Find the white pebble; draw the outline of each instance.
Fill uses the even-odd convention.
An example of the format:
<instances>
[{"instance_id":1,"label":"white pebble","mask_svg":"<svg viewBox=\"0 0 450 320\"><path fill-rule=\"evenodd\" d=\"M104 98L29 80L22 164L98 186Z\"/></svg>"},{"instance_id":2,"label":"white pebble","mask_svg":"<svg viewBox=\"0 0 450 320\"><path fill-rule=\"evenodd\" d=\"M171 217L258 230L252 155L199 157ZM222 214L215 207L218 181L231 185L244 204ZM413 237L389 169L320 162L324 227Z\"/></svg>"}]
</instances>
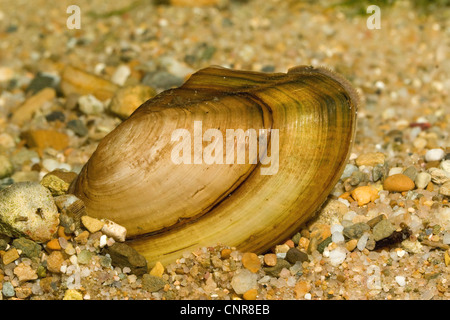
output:
<instances>
[{"instance_id":1,"label":"white pebble","mask_svg":"<svg viewBox=\"0 0 450 320\"><path fill-rule=\"evenodd\" d=\"M395 174L401 174L403 172L403 168L401 167L394 167L390 169L388 175L389 176L391 176Z\"/></svg>"},{"instance_id":2,"label":"white pebble","mask_svg":"<svg viewBox=\"0 0 450 320\"><path fill-rule=\"evenodd\" d=\"M342 225L338 224L334 224L330 227L330 231L333 235L333 233L337 232L341 233L343 231L344 227Z\"/></svg>"},{"instance_id":3,"label":"white pebble","mask_svg":"<svg viewBox=\"0 0 450 320\"><path fill-rule=\"evenodd\" d=\"M345 242L345 240L343 234L340 232L336 231L332 233L332 242L337 243L341 243Z\"/></svg>"},{"instance_id":4,"label":"white pebble","mask_svg":"<svg viewBox=\"0 0 450 320\"><path fill-rule=\"evenodd\" d=\"M397 256L401 258L402 257L406 254L406 251L402 249L396 251L397 255Z\"/></svg>"},{"instance_id":5,"label":"white pebble","mask_svg":"<svg viewBox=\"0 0 450 320\"><path fill-rule=\"evenodd\" d=\"M124 274L127 274L131 272L131 269L128 267L124 267L122 271Z\"/></svg>"},{"instance_id":6,"label":"white pebble","mask_svg":"<svg viewBox=\"0 0 450 320\"><path fill-rule=\"evenodd\" d=\"M395 279L398 285L402 287L406 285L406 280L404 276L396 276Z\"/></svg>"},{"instance_id":7,"label":"white pebble","mask_svg":"<svg viewBox=\"0 0 450 320\"><path fill-rule=\"evenodd\" d=\"M357 247L360 251L364 250L365 247L367 243L369 236L369 235L366 231L360 238L357 243Z\"/></svg>"},{"instance_id":8,"label":"white pebble","mask_svg":"<svg viewBox=\"0 0 450 320\"><path fill-rule=\"evenodd\" d=\"M107 244L107 237L106 235L102 235L100 238L99 244L100 248L102 248L106 246Z\"/></svg>"},{"instance_id":9,"label":"white pebble","mask_svg":"<svg viewBox=\"0 0 450 320\"><path fill-rule=\"evenodd\" d=\"M450 160L444 160L446 161L442 161L440 165L440 168L445 171L445 172L450 173Z\"/></svg>"},{"instance_id":10,"label":"white pebble","mask_svg":"<svg viewBox=\"0 0 450 320\"><path fill-rule=\"evenodd\" d=\"M306 300L311 300L312 297L310 293L306 293L304 297Z\"/></svg>"},{"instance_id":11,"label":"white pebble","mask_svg":"<svg viewBox=\"0 0 450 320\"><path fill-rule=\"evenodd\" d=\"M343 263L345 259L347 254L347 250L345 248L337 247L337 248L331 251L329 257L331 265L336 266L338 266Z\"/></svg>"},{"instance_id":12,"label":"white pebble","mask_svg":"<svg viewBox=\"0 0 450 320\"><path fill-rule=\"evenodd\" d=\"M71 255L69 259L72 265L77 265L77 256L75 255Z\"/></svg>"},{"instance_id":13,"label":"white pebble","mask_svg":"<svg viewBox=\"0 0 450 320\"><path fill-rule=\"evenodd\" d=\"M111 79L111 81L118 85L123 86L131 73L130 68L126 65L120 65L116 70L113 75Z\"/></svg>"},{"instance_id":14,"label":"white pebble","mask_svg":"<svg viewBox=\"0 0 450 320\"><path fill-rule=\"evenodd\" d=\"M443 159L445 155L444 149L437 148L435 149L431 149L427 151L425 155L425 159L427 162L434 161L439 161Z\"/></svg>"},{"instance_id":15,"label":"white pebble","mask_svg":"<svg viewBox=\"0 0 450 320\"><path fill-rule=\"evenodd\" d=\"M104 234L110 237L119 242L124 242L126 238L126 228L114 222L107 219L103 219L105 223L101 230Z\"/></svg>"},{"instance_id":16,"label":"white pebble","mask_svg":"<svg viewBox=\"0 0 450 320\"><path fill-rule=\"evenodd\" d=\"M82 96L78 99L78 103L80 111L87 115L95 115L102 114L104 110L104 106L103 102L99 100L94 96L89 94L90 95L86 95Z\"/></svg>"}]
</instances>

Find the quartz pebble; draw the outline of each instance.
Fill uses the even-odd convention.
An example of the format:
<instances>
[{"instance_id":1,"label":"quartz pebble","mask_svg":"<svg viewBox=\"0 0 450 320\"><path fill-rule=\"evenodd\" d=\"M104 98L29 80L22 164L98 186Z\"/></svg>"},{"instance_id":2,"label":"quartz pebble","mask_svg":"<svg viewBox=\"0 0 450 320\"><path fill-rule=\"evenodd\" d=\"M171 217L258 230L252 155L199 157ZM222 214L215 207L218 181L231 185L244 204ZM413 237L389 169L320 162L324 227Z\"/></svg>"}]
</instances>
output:
<instances>
[{"instance_id":1,"label":"quartz pebble","mask_svg":"<svg viewBox=\"0 0 450 320\"><path fill-rule=\"evenodd\" d=\"M429 173L425 172L421 172L419 173L418 173L415 180L415 184L418 189L425 189L427 185L431 182L431 176Z\"/></svg>"},{"instance_id":2,"label":"quartz pebble","mask_svg":"<svg viewBox=\"0 0 450 320\"><path fill-rule=\"evenodd\" d=\"M431 149L426 152L425 156L425 160L428 162L435 161L439 161L443 159L445 155L445 153L443 149L437 148L435 149Z\"/></svg>"},{"instance_id":3,"label":"quartz pebble","mask_svg":"<svg viewBox=\"0 0 450 320\"><path fill-rule=\"evenodd\" d=\"M254 273L246 269L242 269L240 272L233 276L232 280L231 281L231 285L234 291L238 294L243 294L248 291L252 289L257 288L257 280L258 276Z\"/></svg>"}]
</instances>

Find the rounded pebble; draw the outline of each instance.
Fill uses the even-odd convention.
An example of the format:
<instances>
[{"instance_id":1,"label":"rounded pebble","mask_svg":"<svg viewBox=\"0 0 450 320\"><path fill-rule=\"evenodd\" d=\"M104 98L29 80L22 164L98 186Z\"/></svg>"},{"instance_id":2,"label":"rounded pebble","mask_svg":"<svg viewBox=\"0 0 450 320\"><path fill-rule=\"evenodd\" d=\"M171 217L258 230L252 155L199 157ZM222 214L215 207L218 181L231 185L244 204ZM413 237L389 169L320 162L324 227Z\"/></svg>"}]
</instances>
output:
<instances>
[{"instance_id":1,"label":"rounded pebble","mask_svg":"<svg viewBox=\"0 0 450 320\"><path fill-rule=\"evenodd\" d=\"M414 189L415 185L414 181L413 181L407 176L403 174L394 174L394 175L387 177L384 182L383 187L386 190L394 192L401 192L408 191Z\"/></svg>"},{"instance_id":2,"label":"rounded pebble","mask_svg":"<svg viewBox=\"0 0 450 320\"><path fill-rule=\"evenodd\" d=\"M435 149L431 149L427 151L425 155L425 159L427 162L434 161L439 161L443 159L445 155L444 149L437 148Z\"/></svg>"}]
</instances>

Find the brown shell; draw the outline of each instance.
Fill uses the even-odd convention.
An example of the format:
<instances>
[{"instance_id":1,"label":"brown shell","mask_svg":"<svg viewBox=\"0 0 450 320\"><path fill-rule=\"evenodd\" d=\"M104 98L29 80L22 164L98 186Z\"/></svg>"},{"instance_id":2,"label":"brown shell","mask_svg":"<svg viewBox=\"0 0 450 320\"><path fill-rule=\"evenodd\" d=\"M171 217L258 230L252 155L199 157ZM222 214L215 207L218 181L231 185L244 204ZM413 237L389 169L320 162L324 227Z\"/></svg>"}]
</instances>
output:
<instances>
[{"instance_id":1,"label":"brown shell","mask_svg":"<svg viewBox=\"0 0 450 320\"><path fill-rule=\"evenodd\" d=\"M143 104L126 120L103 139L72 187L72 191L85 202L88 214L98 218L107 218L126 227L130 244L146 257L150 263L172 261L186 251L219 243L258 253L262 252L291 235L319 208L339 179L347 160L355 131L357 96L354 90L346 80L326 69L302 66L290 69L287 73L264 73L232 70L219 67L211 67L197 71L182 87L165 91ZM206 150L218 139L204 140L208 129L218 129L225 138L228 129L254 130L258 133L267 131L267 160L271 157L272 163L267 164L247 158L243 164L237 163L237 151L232 161L226 162L226 141L222 145L224 164L206 163ZM171 141L175 129L186 129L191 135L194 147L190 148L191 164L174 164L172 152L180 141ZM275 154L278 154L278 170L273 174L263 174L261 169L268 168L276 162ZM195 158L199 150L195 143L196 136L200 140L203 156ZM248 154L251 138L244 144ZM276 145L275 135L278 134L278 148L272 148ZM240 139L233 139L235 149ZM201 122L201 131L196 127Z\"/></svg>"}]
</instances>

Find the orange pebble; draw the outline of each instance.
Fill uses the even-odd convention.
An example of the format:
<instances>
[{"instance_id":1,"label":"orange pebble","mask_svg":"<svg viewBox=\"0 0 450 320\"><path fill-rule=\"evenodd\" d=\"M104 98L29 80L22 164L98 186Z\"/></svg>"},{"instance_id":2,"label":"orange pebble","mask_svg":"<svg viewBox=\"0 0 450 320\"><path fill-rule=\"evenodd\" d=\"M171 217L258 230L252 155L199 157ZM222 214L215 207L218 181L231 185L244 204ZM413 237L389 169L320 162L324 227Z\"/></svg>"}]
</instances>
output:
<instances>
[{"instance_id":1,"label":"orange pebble","mask_svg":"<svg viewBox=\"0 0 450 320\"><path fill-rule=\"evenodd\" d=\"M226 248L222 250L221 253L221 258L223 259L227 259L229 258L232 251L231 249Z\"/></svg>"},{"instance_id":2,"label":"orange pebble","mask_svg":"<svg viewBox=\"0 0 450 320\"><path fill-rule=\"evenodd\" d=\"M243 299L246 300L256 300L258 292L257 289L251 289L247 291L243 294Z\"/></svg>"},{"instance_id":3,"label":"orange pebble","mask_svg":"<svg viewBox=\"0 0 450 320\"><path fill-rule=\"evenodd\" d=\"M58 237L61 237L67 240L70 240L71 236L66 234L65 235L64 228L65 227L59 226L58 229Z\"/></svg>"},{"instance_id":4,"label":"orange pebble","mask_svg":"<svg viewBox=\"0 0 450 320\"><path fill-rule=\"evenodd\" d=\"M53 239L48 242L47 243L47 248L51 250L61 250L61 247L59 243L58 239Z\"/></svg>"},{"instance_id":5,"label":"orange pebble","mask_svg":"<svg viewBox=\"0 0 450 320\"><path fill-rule=\"evenodd\" d=\"M295 246L294 242L290 239L286 241L285 244L287 244L290 248L294 248Z\"/></svg>"}]
</instances>

